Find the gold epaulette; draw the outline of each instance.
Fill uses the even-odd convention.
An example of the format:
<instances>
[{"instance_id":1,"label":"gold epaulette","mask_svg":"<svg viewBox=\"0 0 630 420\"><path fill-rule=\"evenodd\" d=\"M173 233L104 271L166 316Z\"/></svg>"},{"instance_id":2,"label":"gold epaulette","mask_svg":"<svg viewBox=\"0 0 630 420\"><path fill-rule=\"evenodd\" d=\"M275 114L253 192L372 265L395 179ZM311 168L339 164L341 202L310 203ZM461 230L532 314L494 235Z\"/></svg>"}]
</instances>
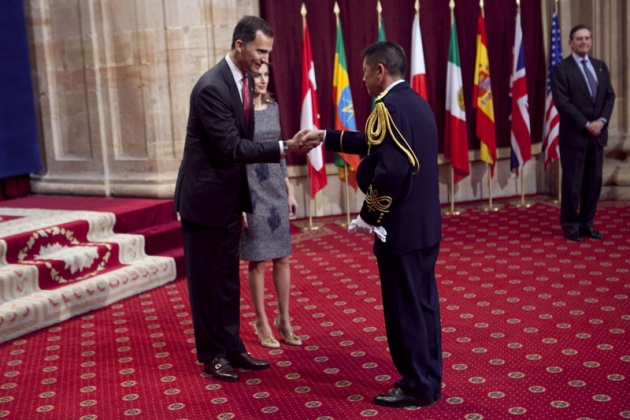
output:
<instances>
[{"instance_id":1,"label":"gold epaulette","mask_svg":"<svg viewBox=\"0 0 630 420\"><path fill-rule=\"evenodd\" d=\"M413 150L397 128L386 106L381 100L388 92L384 91L376 99L375 108L369 116L366 122L365 130L368 146L375 146L381 144L388 133L391 136L394 142L407 157L413 169L414 174L418 173L420 168L418 159Z\"/></svg>"}]
</instances>

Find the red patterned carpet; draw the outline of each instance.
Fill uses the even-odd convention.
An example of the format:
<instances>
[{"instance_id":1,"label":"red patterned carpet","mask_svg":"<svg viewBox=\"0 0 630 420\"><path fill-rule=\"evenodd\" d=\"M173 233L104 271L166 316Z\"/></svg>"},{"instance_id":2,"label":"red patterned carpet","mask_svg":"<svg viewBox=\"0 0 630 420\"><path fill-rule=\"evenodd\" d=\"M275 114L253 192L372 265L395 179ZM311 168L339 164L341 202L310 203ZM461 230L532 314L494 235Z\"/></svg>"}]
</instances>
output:
<instances>
[{"instance_id":1,"label":"red patterned carpet","mask_svg":"<svg viewBox=\"0 0 630 420\"><path fill-rule=\"evenodd\" d=\"M444 217L444 237L437 269L442 305L444 369L443 401L425 409L388 409L371 404L374 394L387 391L397 377L387 351L376 265L371 252L372 237L349 235L333 222L312 234L294 234L292 313L297 332L306 343L303 347L284 346L272 352L259 346L249 324L254 314L245 288L242 294L242 335L249 351L272 362L271 370L241 373L241 383L220 383L207 377L196 362L185 280L178 281L0 345L0 417L20 419L272 419L354 419L374 417L384 419L630 419L630 342L626 331L630 328L630 231L628 202L603 202L598 213L597 227L607 236L603 241L568 242L560 235L558 208L540 202L527 210L509 207L493 214L471 209L460 216ZM275 308L271 291L268 297L270 315Z\"/></svg>"}]
</instances>

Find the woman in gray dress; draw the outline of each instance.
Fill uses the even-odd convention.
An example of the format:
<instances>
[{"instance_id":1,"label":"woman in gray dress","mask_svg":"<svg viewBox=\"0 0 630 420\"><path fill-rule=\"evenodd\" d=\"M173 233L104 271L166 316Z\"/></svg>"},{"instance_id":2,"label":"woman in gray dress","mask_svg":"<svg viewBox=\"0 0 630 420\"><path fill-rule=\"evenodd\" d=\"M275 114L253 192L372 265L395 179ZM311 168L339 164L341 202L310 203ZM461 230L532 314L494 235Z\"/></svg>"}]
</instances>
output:
<instances>
[{"instance_id":1,"label":"woman in gray dress","mask_svg":"<svg viewBox=\"0 0 630 420\"><path fill-rule=\"evenodd\" d=\"M281 345L276 339L269 324L264 305L264 278L266 262L271 259L273 263L273 280L277 297L279 314L274 320L274 325L280 338L284 338L285 344L302 345L301 341L293 332L289 315L290 268L289 259L291 248L289 217L297 212L297 203L289 182L285 160L278 163L247 164L248 182L253 205L253 214L243 213L243 231L241 241L241 260L249 261L248 272L248 284L256 315L254 328L262 347L277 348ZM278 141L281 137L278 106L270 97L267 91L269 76L268 64L263 64L254 76L255 85L254 90L255 124L254 141Z\"/></svg>"}]
</instances>

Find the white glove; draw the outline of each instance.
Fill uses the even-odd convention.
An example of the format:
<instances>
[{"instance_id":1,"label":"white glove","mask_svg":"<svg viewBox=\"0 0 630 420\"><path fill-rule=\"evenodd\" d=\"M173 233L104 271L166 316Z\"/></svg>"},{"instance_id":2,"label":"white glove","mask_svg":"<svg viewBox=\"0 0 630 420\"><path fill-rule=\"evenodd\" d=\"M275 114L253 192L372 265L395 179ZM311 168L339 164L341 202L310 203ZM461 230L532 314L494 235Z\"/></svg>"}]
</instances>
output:
<instances>
[{"instance_id":1,"label":"white glove","mask_svg":"<svg viewBox=\"0 0 630 420\"><path fill-rule=\"evenodd\" d=\"M387 233L383 226L376 227L369 224L364 221L360 216L353 220L348 227L348 233L375 233L382 242L386 242Z\"/></svg>"},{"instance_id":2,"label":"white glove","mask_svg":"<svg viewBox=\"0 0 630 420\"><path fill-rule=\"evenodd\" d=\"M374 227L374 232L379 239L383 242L386 242L387 232L383 226L377 226L379 227Z\"/></svg>"},{"instance_id":3,"label":"white glove","mask_svg":"<svg viewBox=\"0 0 630 420\"><path fill-rule=\"evenodd\" d=\"M348 232L351 233L368 233L368 234L373 232L374 228L373 226L368 224L359 216L351 222L348 228Z\"/></svg>"}]
</instances>

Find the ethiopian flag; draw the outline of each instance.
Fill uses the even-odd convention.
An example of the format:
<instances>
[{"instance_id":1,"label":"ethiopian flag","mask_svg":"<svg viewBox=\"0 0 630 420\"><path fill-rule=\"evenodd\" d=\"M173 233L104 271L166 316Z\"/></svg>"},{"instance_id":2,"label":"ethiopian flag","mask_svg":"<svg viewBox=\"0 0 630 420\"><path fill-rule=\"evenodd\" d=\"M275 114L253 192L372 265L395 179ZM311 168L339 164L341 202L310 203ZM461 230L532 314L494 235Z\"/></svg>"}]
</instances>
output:
<instances>
[{"instance_id":1,"label":"ethiopian flag","mask_svg":"<svg viewBox=\"0 0 630 420\"><path fill-rule=\"evenodd\" d=\"M337 130L356 130L356 124L353 103L349 81L346 58L341 26L339 19L337 19L337 28L335 58L333 76L333 99L335 107L335 123L334 128ZM361 158L357 155L338 153L349 168L348 184L352 186L356 192L357 186L355 172ZM340 166L344 166L344 162L340 162ZM340 179L342 174L340 169Z\"/></svg>"}]
</instances>

